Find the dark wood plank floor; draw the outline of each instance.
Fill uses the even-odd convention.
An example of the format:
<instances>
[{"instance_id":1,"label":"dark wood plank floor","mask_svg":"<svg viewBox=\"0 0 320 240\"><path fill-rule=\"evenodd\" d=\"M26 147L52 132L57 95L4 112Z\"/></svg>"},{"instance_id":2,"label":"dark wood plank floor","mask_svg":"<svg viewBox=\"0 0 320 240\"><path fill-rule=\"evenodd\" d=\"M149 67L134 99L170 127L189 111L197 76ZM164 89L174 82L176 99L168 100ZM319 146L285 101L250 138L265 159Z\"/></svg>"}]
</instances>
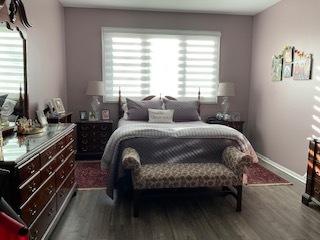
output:
<instances>
[{"instance_id":1,"label":"dark wood plank floor","mask_svg":"<svg viewBox=\"0 0 320 240\"><path fill-rule=\"evenodd\" d=\"M116 202L109 200L106 195L104 190L80 191L70 204L52 235L51 240L128 240L132 239L139 240L149 240L153 239L162 240L192 240L196 239L203 240L236 240L240 239L265 240L303 240L320 239L320 209L316 207L307 207L301 204L301 194L304 188L302 184L287 176L279 173L284 177L295 184L290 186L244 187L243 202L243 209L241 213L235 212L235 203L232 197L194 196L186 198L176 197L153 199L148 199L143 202L139 218L133 218L130 211L130 201L125 198L121 198Z\"/></svg>"}]
</instances>

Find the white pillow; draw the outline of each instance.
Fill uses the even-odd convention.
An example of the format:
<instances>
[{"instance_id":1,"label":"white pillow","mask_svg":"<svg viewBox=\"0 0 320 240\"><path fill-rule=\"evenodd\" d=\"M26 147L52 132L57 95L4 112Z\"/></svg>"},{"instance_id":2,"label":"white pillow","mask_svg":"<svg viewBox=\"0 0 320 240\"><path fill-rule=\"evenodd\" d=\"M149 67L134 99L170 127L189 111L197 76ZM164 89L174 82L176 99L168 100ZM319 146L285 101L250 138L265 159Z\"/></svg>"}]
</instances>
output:
<instances>
[{"instance_id":1,"label":"white pillow","mask_svg":"<svg viewBox=\"0 0 320 240\"><path fill-rule=\"evenodd\" d=\"M168 110L152 109L148 109L149 121L151 123L171 123L173 122L173 118L174 110Z\"/></svg>"}]
</instances>

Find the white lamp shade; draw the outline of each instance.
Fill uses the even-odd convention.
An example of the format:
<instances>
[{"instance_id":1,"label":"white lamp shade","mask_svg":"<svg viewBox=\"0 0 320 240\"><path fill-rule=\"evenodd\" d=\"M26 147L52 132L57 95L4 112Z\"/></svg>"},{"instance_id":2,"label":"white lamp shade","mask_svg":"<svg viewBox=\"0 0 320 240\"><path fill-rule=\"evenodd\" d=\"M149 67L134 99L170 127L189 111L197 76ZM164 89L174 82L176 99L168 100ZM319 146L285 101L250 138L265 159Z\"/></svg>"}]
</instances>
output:
<instances>
[{"instance_id":1,"label":"white lamp shade","mask_svg":"<svg viewBox=\"0 0 320 240\"><path fill-rule=\"evenodd\" d=\"M103 96L104 94L104 85L102 81L89 81L87 87L86 95L95 96Z\"/></svg>"},{"instance_id":2,"label":"white lamp shade","mask_svg":"<svg viewBox=\"0 0 320 240\"><path fill-rule=\"evenodd\" d=\"M231 96L235 96L235 87L233 82L221 82L220 84L219 82L218 92L218 96L224 96L228 97Z\"/></svg>"}]
</instances>

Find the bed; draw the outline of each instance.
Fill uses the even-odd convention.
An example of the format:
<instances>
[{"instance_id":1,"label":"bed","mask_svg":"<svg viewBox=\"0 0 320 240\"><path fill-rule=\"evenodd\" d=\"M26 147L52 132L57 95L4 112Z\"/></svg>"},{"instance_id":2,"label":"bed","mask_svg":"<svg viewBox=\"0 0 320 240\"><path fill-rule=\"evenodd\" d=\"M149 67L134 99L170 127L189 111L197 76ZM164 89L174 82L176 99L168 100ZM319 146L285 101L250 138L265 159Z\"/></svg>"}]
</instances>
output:
<instances>
[{"instance_id":1,"label":"bed","mask_svg":"<svg viewBox=\"0 0 320 240\"><path fill-rule=\"evenodd\" d=\"M119 121L118 127L111 136L107 144L101 162L102 169L108 169L107 194L113 199L113 191L117 186L117 184L121 179L126 177L126 173L121 166L121 154L124 149L130 147L135 149L140 155L141 164L174 163L193 163L220 162L222 153L225 148L229 146L234 146L243 152L250 154L256 162L257 158L251 145L244 135L236 130L226 126L207 124L201 121L162 123L149 123L145 121L134 121L121 118Z\"/></svg>"}]
</instances>

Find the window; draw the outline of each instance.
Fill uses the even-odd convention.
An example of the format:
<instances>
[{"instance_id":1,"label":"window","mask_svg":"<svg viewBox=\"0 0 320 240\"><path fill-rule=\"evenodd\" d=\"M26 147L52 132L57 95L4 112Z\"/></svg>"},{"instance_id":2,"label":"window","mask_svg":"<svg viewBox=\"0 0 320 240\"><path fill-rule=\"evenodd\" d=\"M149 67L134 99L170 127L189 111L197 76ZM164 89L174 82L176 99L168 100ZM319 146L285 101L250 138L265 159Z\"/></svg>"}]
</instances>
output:
<instances>
[{"instance_id":1,"label":"window","mask_svg":"<svg viewBox=\"0 0 320 240\"><path fill-rule=\"evenodd\" d=\"M105 101L117 101L119 86L124 96L140 98L149 95L168 95L182 99L196 99L199 88L201 92L201 100L205 102L217 102L217 88L219 80L219 67L220 33L212 32L178 31L168 30L102 28L103 62L103 79L105 83Z\"/></svg>"},{"instance_id":2,"label":"window","mask_svg":"<svg viewBox=\"0 0 320 240\"><path fill-rule=\"evenodd\" d=\"M12 31L8 30L5 26L1 26L0 29L0 95L9 94L9 97L18 99L20 91L20 85L22 88L22 94L24 90L24 59L23 48L24 50L23 41L18 31Z\"/></svg>"}]
</instances>

